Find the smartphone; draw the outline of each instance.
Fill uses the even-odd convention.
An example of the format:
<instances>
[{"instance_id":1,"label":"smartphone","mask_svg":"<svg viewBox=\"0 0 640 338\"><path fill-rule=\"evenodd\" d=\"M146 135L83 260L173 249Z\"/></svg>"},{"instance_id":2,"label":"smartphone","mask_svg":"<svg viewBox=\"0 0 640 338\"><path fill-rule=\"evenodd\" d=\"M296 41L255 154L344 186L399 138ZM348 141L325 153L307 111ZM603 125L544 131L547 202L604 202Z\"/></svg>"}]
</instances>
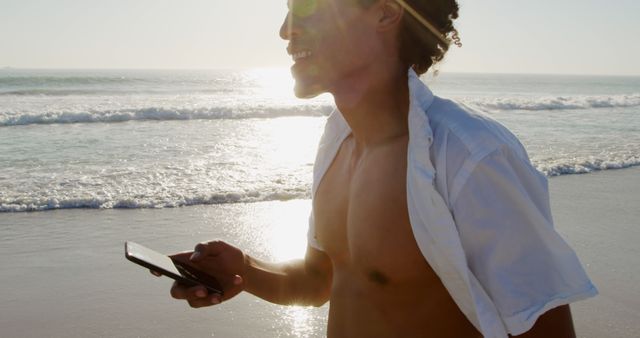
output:
<instances>
[{"instance_id":1,"label":"smartphone","mask_svg":"<svg viewBox=\"0 0 640 338\"><path fill-rule=\"evenodd\" d=\"M173 279L182 284L189 286L204 285L210 293L215 293L223 295L223 291L219 282L213 277L206 273L191 266L186 265L171 259L169 256L162 254L136 243L127 241L125 244L125 257L132 262L151 270L153 270Z\"/></svg>"}]
</instances>

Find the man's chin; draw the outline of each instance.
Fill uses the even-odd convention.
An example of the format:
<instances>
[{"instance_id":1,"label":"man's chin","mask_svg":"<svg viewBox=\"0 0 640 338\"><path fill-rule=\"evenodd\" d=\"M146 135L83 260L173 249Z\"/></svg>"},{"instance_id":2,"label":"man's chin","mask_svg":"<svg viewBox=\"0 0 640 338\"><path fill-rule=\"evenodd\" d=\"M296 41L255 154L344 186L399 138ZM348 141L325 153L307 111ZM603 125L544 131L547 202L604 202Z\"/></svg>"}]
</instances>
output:
<instances>
[{"instance_id":1,"label":"man's chin","mask_svg":"<svg viewBox=\"0 0 640 338\"><path fill-rule=\"evenodd\" d=\"M306 99L313 98L323 93L324 91L320 85L316 84L307 84L299 83L297 80L294 87L294 94L297 98Z\"/></svg>"}]
</instances>

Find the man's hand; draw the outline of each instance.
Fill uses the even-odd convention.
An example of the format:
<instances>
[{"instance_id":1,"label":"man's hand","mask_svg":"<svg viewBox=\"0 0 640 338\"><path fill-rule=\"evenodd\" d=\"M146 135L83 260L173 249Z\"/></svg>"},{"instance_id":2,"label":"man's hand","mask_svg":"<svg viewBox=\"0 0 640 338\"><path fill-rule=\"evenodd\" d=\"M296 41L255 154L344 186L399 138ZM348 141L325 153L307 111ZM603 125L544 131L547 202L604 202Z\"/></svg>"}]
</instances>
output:
<instances>
[{"instance_id":1,"label":"man's hand","mask_svg":"<svg viewBox=\"0 0 640 338\"><path fill-rule=\"evenodd\" d=\"M224 296L209 294L204 286L188 287L175 282L170 291L173 298L186 300L192 307L196 308L214 305L233 297L243 290L270 302L283 305L311 305L320 306L328 301L330 296L332 279L332 265L328 256L324 253L308 246L306 258L286 262L274 263L264 262L246 255L239 249L221 241L198 244L194 251L181 253L169 256L183 264L187 264L211 275L219 281L224 291ZM160 275L156 272L151 271L155 275Z\"/></svg>"},{"instance_id":2,"label":"man's hand","mask_svg":"<svg viewBox=\"0 0 640 338\"><path fill-rule=\"evenodd\" d=\"M245 255L241 250L224 242L218 241L213 241L206 243L201 243L196 246L193 252L190 251L176 254L169 256L173 259L183 264L192 266L216 278L222 286L224 292L224 296L217 294L209 294L208 290L202 285L188 287L175 281L170 291L172 297L176 299L183 299L187 301L191 307L197 308L215 305L233 297L242 291L244 287L245 281L243 277L245 268ZM151 271L154 275L159 276L157 272Z\"/></svg>"}]
</instances>

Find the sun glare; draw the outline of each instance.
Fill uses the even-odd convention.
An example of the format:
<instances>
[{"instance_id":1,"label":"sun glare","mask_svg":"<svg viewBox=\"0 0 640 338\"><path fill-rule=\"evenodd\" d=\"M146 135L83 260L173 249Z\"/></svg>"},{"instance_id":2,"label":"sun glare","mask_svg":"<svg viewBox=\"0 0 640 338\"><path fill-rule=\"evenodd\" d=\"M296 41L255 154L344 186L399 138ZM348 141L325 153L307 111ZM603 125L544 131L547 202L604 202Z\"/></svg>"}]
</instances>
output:
<instances>
[{"instance_id":1,"label":"sun glare","mask_svg":"<svg viewBox=\"0 0 640 338\"><path fill-rule=\"evenodd\" d=\"M291 117L284 119L276 119L269 121L268 133L265 137L265 141L270 145L268 153L264 154L267 160L281 167L297 167L301 165L309 165L313 163L318 141L322 130L323 122L313 118L305 117Z\"/></svg>"},{"instance_id":2,"label":"sun glare","mask_svg":"<svg viewBox=\"0 0 640 338\"><path fill-rule=\"evenodd\" d=\"M282 212L281 208L273 208L273 214L268 216L272 221L272 226L266 234L265 240L269 245L270 256L277 261L284 261L304 257L306 249L306 224L310 211L310 205L309 201L304 200L288 202L286 214Z\"/></svg>"},{"instance_id":3,"label":"sun glare","mask_svg":"<svg viewBox=\"0 0 640 338\"><path fill-rule=\"evenodd\" d=\"M254 81L259 89L259 94L262 95L272 97L293 98L293 91L294 81L288 68L256 68L246 72L246 74L250 79Z\"/></svg>"},{"instance_id":4,"label":"sun glare","mask_svg":"<svg viewBox=\"0 0 640 338\"><path fill-rule=\"evenodd\" d=\"M314 328L313 323L314 319L308 308L296 306L291 307L287 307L284 311L290 325L291 325L292 333L294 337L310 337L314 332Z\"/></svg>"}]
</instances>

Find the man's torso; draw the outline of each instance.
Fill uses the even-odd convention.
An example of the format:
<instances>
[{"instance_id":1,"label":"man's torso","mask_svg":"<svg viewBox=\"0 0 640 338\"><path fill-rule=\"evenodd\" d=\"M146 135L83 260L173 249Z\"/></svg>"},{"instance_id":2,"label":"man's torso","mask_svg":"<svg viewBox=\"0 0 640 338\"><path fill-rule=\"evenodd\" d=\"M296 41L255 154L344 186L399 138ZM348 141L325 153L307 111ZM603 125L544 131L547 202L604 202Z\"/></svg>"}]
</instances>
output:
<instances>
[{"instance_id":1,"label":"man's torso","mask_svg":"<svg viewBox=\"0 0 640 338\"><path fill-rule=\"evenodd\" d=\"M332 260L333 268L333 280L328 331L328 337L471 337L479 335L475 329L458 309L439 279L425 260L417 246L410 226L406 197L407 152L408 136L404 136L374 147L368 148L356 155L354 138L350 135L343 143L334 160L321 181L314 199L316 234L319 243Z\"/></svg>"}]
</instances>

